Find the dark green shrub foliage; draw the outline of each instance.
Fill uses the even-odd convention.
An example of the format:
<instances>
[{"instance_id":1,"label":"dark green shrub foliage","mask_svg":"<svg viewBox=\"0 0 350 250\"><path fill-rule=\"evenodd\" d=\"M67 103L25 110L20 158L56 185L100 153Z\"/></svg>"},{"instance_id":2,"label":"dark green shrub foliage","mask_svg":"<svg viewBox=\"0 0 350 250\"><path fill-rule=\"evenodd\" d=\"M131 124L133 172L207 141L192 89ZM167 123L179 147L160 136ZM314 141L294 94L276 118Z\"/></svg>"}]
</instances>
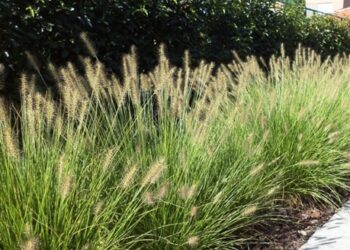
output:
<instances>
[{"instance_id":1,"label":"dark green shrub foliage","mask_svg":"<svg viewBox=\"0 0 350 250\"><path fill-rule=\"evenodd\" d=\"M51 60L58 63L73 59L86 51L77 38L80 32L86 31L99 51L101 59L111 66L117 67L120 56L128 51L132 43L139 49L140 61L142 68L149 69L155 64L155 57L156 49L161 42L166 42L171 59L175 63L179 63L185 49L189 49L194 59L202 58L219 62L231 58L231 50L235 49L242 54L270 54L274 49L270 47L266 51L266 43L270 43L271 30L278 22L278 16L271 10L272 0L246 1L187 1L165 0L133 0L129 1L113 0L91 1L32 1L32 5L25 1L9 1L2 2L1 21L7 27L2 31L1 47L6 53L1 55L1 60L16 67L23 68L23 50L29 50L42 60ZM277 41L274 46L280 46Z\"/></svg>"},{"instance_id":2,"label":"dark green shrub foliage","mask_svg":"<svg viewBox=\"0 0 350 250\"><path fill-rule=\"evenodd\" d=\"M305 32L304 44L315 49L321 54L325 55L329 54L333 55L340 52L346 54L350 53L350 31L349 22L346 20L341 21L332 17L326 17L316 16L308 20L306 27L307 32Z\"/></svg>"},{"instance_id":3,"label":"dark green shrub foliage","mask_svg":"<svg viewBox=\"0 0 350 250\"><path fill-rule=\"evenodd\" d=\"M349 52L350 42L348 23L333 19L320 17L309 19L305 18L303 9L299 6L286 8L282 10L273 9L275 0L252 0L248 1L230 0L127 0L81 0L77 1L65 0L33 0L29 1L11 0L1 0L0 5L0 62L5 63L9 79L28 67L24 51L30 51L44 66L48 60L56 64L79 60L77 55L84 55L87 51L78 38L81 31L86 31L94 43L99 54L98 57L112 70L118 73L121 57L134 44L138 49L140 69L149 70L156 64L156 50L160 43L166 43L171 63L180 65L184 49L189 49L194 63L202 59L219 63L228 61L232 56L231 51L236 50L241 56L254 55L267 59L271 55L279 50L281 43L285 43L287 52L291 54L299 43L312 47L323 55L334 54L338 52Z\"/></svg>"}]
</instances>

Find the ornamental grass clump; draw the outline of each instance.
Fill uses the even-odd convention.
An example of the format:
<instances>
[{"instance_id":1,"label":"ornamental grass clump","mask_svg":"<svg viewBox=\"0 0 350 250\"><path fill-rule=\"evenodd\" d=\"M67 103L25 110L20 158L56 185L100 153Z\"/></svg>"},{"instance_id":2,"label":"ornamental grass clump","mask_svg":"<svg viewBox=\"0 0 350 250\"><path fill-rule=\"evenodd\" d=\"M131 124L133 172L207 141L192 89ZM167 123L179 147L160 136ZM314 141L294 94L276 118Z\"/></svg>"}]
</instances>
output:
<instances>
[{"instance_id":1,"label":"ornamental grass clump","mask_svg":"<svg viewBox=\"0 0 350 250\"><path fill-rule=\"evenodd\" d=\"M253 237L250 231L258 225L271 223L280 217L274 213L276 206L282 206L292 199L298 204L305 202L324 202L335 205L340 201L340 191L348 190L350 139L350 98L349 74L350 58L338 57L323 62L314 52L299 48L293 61L283 56L271 58L268 73L264 72L256 58L239 59L214 71L214 64L202 62L195 68L191 68L190 56L185 52L183 68L173 67L166 58L164 47L159 48L159 65L150 73L138 73L135 47L122 61L122 78L108 73L89 43L93 59L82 59L83 74L72 64L59 68L50 65L50 71L57 84L58 95L40 90L36 85L41 81L40 77L25 75L21 78L21 110L6 110L1 107L0 128L0 249L140 249L230 249L239 246Z\"/></svg>"}]
</instances>

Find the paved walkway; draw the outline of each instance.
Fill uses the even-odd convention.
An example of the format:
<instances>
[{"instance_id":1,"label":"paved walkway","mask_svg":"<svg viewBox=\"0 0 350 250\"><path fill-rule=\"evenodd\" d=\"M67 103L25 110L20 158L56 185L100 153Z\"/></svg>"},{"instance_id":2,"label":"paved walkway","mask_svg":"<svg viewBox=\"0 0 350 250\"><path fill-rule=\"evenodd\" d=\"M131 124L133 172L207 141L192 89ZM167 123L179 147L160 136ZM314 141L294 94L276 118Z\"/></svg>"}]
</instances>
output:
<instances>
[{"instance_id":1,"label":"paved walkway","mask_svg":"<svg viewBox=\"0 0 350 250\"><path fill-rule=\"evenodd\" d=\"M350 201L348 201L341 210L337 213L322 227L315 232L311 237L307 243L300 248L300 250L350 250Z\"/></svg>"}]
</instances>

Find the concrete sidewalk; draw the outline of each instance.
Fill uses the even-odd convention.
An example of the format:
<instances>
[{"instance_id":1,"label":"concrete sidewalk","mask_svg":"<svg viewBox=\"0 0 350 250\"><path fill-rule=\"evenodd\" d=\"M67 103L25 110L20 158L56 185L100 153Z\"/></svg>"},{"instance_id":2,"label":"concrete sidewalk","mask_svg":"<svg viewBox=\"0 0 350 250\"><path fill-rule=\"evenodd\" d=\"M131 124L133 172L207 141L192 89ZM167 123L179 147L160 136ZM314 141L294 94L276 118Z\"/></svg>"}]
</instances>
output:
<instances>
[{"instance_id":1,"label":"concrete sidewalk","mask_svg":"<svg viewBox=\"0 0 350 250\"><path fill-rule=\"evenodd\" d=\"M301 247L300 250L350 250L350 201L345 204L341 210L337 213L323 226L314 233L311 237L306 244Z\"/></svg>"}]
</instances>

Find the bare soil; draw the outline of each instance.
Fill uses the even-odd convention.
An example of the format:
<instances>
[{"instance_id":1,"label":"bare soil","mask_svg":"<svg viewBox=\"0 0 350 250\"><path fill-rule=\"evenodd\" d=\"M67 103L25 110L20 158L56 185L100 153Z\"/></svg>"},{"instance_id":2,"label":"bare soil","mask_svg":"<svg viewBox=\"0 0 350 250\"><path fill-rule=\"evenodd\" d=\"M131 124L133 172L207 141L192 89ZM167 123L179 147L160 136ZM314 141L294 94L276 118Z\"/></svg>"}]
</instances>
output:
<instances>
[{"instance_id":1,"label":"bare soil","mask_svg":"<svg viewBox=\"0 0 350 250\"><path fill-rule=\"evenodd\" d=\"M327 207L325 208L314 208L309 207L302 210L291 209L289 210L281 210L281 214L285 214L287 220L283 222L277 223L271 227L264 227L265 234L258 236L258 241L263 243L252 245L245 249L254 250L297 250L307 241L314 232L331 218L336 211L336 209Z\"/></svg>"}]
</instances>

